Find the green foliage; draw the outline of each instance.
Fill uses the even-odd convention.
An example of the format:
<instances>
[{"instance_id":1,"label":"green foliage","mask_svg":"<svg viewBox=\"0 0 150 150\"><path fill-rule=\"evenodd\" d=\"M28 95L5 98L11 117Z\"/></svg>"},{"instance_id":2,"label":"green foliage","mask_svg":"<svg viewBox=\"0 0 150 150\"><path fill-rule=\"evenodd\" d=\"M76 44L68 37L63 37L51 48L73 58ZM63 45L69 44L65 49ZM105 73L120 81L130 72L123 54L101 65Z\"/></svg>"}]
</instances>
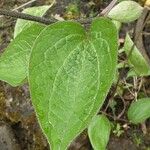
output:
<instances>
[{"instance_id":1,"label":"green foliage","mask_svg":"<svg viewBox=\"0 0 150 150\"><path fill-rule=\"evenodd\" d=\"M110 18L116 20L120 22L126 23L131 22L137 19L141 16L143 9L143 7L142 7L137 3L133 1L123 1L121 2L113 8L112 9L109 13L108 16Z\"/></svg>"},{"instance_id":2,"label":"green foliage","mask_svg":"<svg viewBox=\"0 0 150 150\"><path fill-rule=\"evenodd\" d=\"M26 78L28 73L28 67L29 59L32 47L36 38L44 28L45 26L34 24L29 28L25 30L24 30L17 36L15 40L13 40L3 53L0 58L0 80L6 81L7 82L13 86L17 86L21 84Z\"/></svg>"},{"instance_id":3,"label":"green foliage","mask_svg":"<svg viewBox=\"0 0 150 150\"><path fill-rule=\"evenodd\" d=\"M88 128L88 134L92 145L94 149L95 150L105 150L108 142L109 140L110 133L111 129L111 125L109 121L104 115L99 115L101 116L95 116L92 120Z\"/></svg>"},{"instance_id":4,"label":"green foliage","mask_svg":"<svg viewBox=\"0 0 150 150\"><path fill-rule=\"evenodd\" d=\"M128 57L129 64L132 69L132 75L130 70L130 76L133 75L137 74L135 75L140 76L145 76L150 75L150 67L149 65L140 52L136 47L132 41L129 35L127 33L127 35L125 39L124 49Z\"/></svg>"},{"instance_id":5,"label":"green foliage","mask_svg":"<svg viewBox=\"0 0 150 150\"><path fill-rule=\"evenodd\" d=\"M133 141L136 145L138 147L142 144L143 140L142 142L142 136L141 138L138 134L134 133L133 134L133 138L132 136L133 140Z\"/></svg>"},{"instance_id":6,"label":"green foliage","mask_svg":"<svg viewBox=\"0 0 150 150\"><path fill-rule=\"evenodd\" d=\"M114 20L111 21L115 24L115 25L118 31L120 30L122 24L121 23L121 22Z\"/></svg>"},{"instance_id":7,"label":"green foliage","mask_svg":"<svg viewBox=\"0 0 150 150\"><path fill-rule=\"evenodd\" d=\"M101 18L93 21L91 28L88 34L80 24L73 22L61 22L48 26L40 35L35 42L30 59L29 70L29 82L32 100L35 109L42 128L51 144L51 148L54 150L65 150L72 140L74 138L85 128L102 105L109 89L113 81L117 60L117 46L118 48L117 39L117 32L113 23L109 19Z\"/></svg>"},{"instance_id":8,"label":"green foliage","mask_svg":"<svg viewBox=\"0 0 150 150\"><path fill-rule=\"evenodd\" d=\"M14 38L20 33L24 30L28 28L32 25L35 24L34 22L20 19L18 19L15 26L14 34ZM36 16L43 16L50 7L51 6L37 6L39 7L34 7L28 8L24 10L23 9L23 13L25 13Z\"/></svg>"},{"instance_id":9,"label":"green foliage","mask_svg":"<svg viewBox=\"0 0 150 150\"><path fill-rule=\"evenodd\" d=\"M132 103L130 106L128 110L128 117L131 122L137 124L137 123L141 123L145 121L146 119L150 117L150 98L141 98L143 99L138 99L137 101Z\"/></svg>"},{"instance_id":10,"label":"green foliage","mask_svg":"<svg viewBox=\"0 0 150 150\"><path fill-rule=\"evenodd\" d=\"M113 131L114 134L118 137L120 137L124 132L121 128L120 124L118 123L117 123L114 130Z\"/></svg>"},{"instance_id":11,"label":"green foliage","mask_svg":"<svg viewBox=\"0 0 150 150\"><path fill-rule=\"evenodd\" d=\"M71 3L67 6L66 11L67 14L75 15L79 15L79 9L77 3Z\"/></svg>"},{"instance_id":12,"label":"green foliage","mask_svg":"<svg viewBox=\"0 0 150 150\"><path fill-rule=\"evenodd\" d=\"M116 107L117 103L114 99L110 102L109 107L111 108L113 115L115 115Z\"/></svg>"},{"instance_id":13,"label":"green foliage","mask_svg":"<svg viewBox=\"0 0 150 150\"><path fill-rule=\"evenodd\" d=\"M76 136L87 127L92 146L96 150L103 150L106 148L111 129L109 120L104 115L95 116L99 109L102 105L113 81L116 83L119 77L117 69L124 67L124 63L117 64L118 32L121 26L121 22L128 22L136 20L141 15L143 8L133 1L122 1L109 12L108 16L114 20L102 17L94 20L88 32L83 27L83 26L75 22L66 21L55 23L46 27L37 23L18 19L15 28L14 36L15 38L1 56L0 59L0 79L14 86L18 86L27 79L29 80L30 91L33 105L35 109L40 125L50 144L52 150L65 150ZM124 48L118 52L120 53L124 51L129 57L129 63L125 67L129 66L132 71L129 75L141 76L150 74L150 67L136 47L135 47L129 56L133 43L128 34L125 40ZM145 98L133 103L129 109L128 114L129 120L134 123L139 123L150 117L150 98ZM37 16L43 16L50 6L41 6L26 9L22 12ZM78 14L79 11L76 5L70 5L67 10L73 14ZM123 132L120 125L118 122L115 129L113 132L119 137ZM115 115L115 101L109 105ZM117 92L122 95L123 90L117 88Z\"/></svg>"}]
</instances>

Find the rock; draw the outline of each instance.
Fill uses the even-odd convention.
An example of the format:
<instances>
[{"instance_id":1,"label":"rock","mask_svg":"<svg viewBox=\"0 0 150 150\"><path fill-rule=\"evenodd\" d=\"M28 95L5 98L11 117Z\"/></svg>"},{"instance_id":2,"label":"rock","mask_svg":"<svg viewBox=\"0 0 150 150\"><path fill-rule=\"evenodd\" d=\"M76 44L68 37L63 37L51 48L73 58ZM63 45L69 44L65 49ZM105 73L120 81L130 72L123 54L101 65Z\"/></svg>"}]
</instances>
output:
<instances>
[{"instance_id":1,"label":"rock","mask_svg":"<svg viewBox=\"0 0 150 150\"><path fill-rule=\"evenodd\" d=\"M4 124L0 125L0 149L3 150L20 150L19 145L18 145L14 135L10 127Z\"/></svg>"}]
</instances>

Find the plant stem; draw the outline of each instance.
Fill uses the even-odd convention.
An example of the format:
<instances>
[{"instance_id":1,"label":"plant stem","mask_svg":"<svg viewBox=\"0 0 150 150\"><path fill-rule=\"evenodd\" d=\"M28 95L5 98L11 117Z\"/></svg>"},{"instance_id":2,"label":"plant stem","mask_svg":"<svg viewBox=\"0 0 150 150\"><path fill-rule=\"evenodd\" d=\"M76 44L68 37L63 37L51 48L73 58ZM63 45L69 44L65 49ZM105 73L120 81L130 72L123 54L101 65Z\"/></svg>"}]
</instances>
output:
<instances>
[{"instance_id":1,"label":"plant stem","mask_svg":"<svg viewBox=\"0 0 150 150\"><path fill-rule=\"evenodd\" d=\"M47 25L57 22L59 20L53 19L48 19L43 17L39 17L23 13L19 12L6 10L0 9L0 15L2 15L16 18L19 19L17 18L21 19L28 20L41 23ZM79 19L75 20L83 24L89 24L92 20L92 18L89 18L85 19Z\"/></svg>"},{"instance_id":2,"label":"plant stem","mask_svg":"<svg viewBox=\"0 0 150 150\"><path fill-rule=\"evenodd\" d=\"M42 17L35 16L19 12L13 11L15 10L10 11L8 10L0 9L0 15L2 15L12 17L19 19L29 20L31 21L38 22L43 24L48 25L52 23L57 22L57 20L55 19L49 19ZM100 14L100 16L106 16L108 13L113 7L117 2L117 0L112 0L112 1ZM89 18L85 19L81 19L75 20L81 23L82 24L90 24L92 20L92 18Z\"/></svg>"},{"instance_id":3,"label":"plant stem","mask_svg":"<svg viewBox=\"0 0 150 150\"><path fill-rule=\"evenodd\" d=\"M12 10L14 11L24 8L32 4L38 0L31 0L29 1L24 4L23 4L20 6Z\"/></svg>"},{"instance_id":4,"label":"plant stem","mask_svg":"<svg viewBox=\"0 0 150 150\"><path fill-rule=\"evenodd\" d=\"M110 11L115 5L118 1L119 0L112 0L110 4L100 13L100 15L104 16L108 16L107 15Z\"/></svg>"},{"instance_id":5,"label":"plant stem","mask_svg":"<svg viewBox=\"0 0 150 150\"><path fill-rule=\"evenodd\" d=\"M47 25L52 23L57 22L51 19L47 19L42 17L39 17L27 14L19 12L6 10L0 9L0 15L3 15L16 18L27 20L33 21L45 24Z\"/></svg>"},{"instance_id":6,"label":"plant stem","mask_svg":"<svg viewBox=\"0 0 150 150\"><path fill-rule=\"evenodd\" d=\"M135 41L134 41L137 47L140 51L141 53L148 63L150 66L150 60L148 56L148 53L145 48L143 41L144 41L142 33L146 24L148 23L146 22L150 19L150 15L149 11L150 11L148 7L144 7L144 8L143 12L141 16L138 20L135 29L136 27Z\"/></svg>"}]
</instances>

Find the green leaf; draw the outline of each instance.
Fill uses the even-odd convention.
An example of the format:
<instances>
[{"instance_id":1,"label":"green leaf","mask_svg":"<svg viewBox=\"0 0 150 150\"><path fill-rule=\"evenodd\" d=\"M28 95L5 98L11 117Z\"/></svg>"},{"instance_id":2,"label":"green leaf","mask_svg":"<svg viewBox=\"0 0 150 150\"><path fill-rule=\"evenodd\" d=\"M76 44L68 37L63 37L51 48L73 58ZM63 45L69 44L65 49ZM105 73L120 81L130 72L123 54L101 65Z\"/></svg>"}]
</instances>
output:
<instances>
[{"instance_id":1,"label":"green leaf","mask_svg":"<svg viewBox=\"0 0 150 150\"><path fill-rule=\"evenodd\" d=\"M85 129L92 118L98 111L102 105L110 87L113 81L116 70L117 58L117 52L118 42L117 31L113 23L109 19L101 18L93 21L89 33L86 33L85 29L79 24L75 22L58 22L47 27L40 35L37 39L33 48L30 60L29 71L29 81L32 100L35 109L41 126L50 143L52 150L62 150L66 149L72 140L84 129Z\"/></svg>"},{"instance_id":2,"label":"green leaf","mask_svg":"<svg viewBox=\"0 0 150 150\"><path fill-rule=\"evenodd\" d=\"M137 74L134 69L134 67L131 67L129 71L128 70L127 78L131 77L144 76L149 76L150 74L150 70L148 73L144 74Z\"/></svg>"},{"instance_id":3,"label":"green leaf","mask_svg":"<svg viewBox=\"0 0 150 150\"><path fill-rule=\"evenodd\" d=\"M143 99L138 99L137 101L132 103L129 108L128 113L128 117L131 122L137 124L137 123L141 123L143 122L150 117L150 98L141 98Z\"/></svg>"},{"instance_id":4,"label":"green leaf","mask_svg":"<svg viewBox=\"0 0 150 150\"><path fill-rule=\"evenodd\" d=\"M143 9L143 7L142 7L137 3L133 1L123 1L121 2L113 8L112 9L108 14L108 17L112 19L116 20L120 22L126 23L131 22L137 19L141 16Z\"/></svg>"},{"instance_id":5,"label":"green leaf","mask_svg":"<svg viewBox=\"0 0 150 150\"><path fill-rule=\"evenodd\" d=\"M137 77L137 75L133 68L130 68L129 72L128 70L127 78L132 77Z\"/></svg>"},{"instance_id":6,"label":"green leaf","mask_svg":"<svg viewBox=\"0 0 150 150\"><path fill-rule=\"evenodd\" d=\"M135 70L134 71L137 75L138 76L144 76L149 75L150 71L150 67L149 65L140 52L135 45L133 48L133 46L134 44L131 39L129 35L128 33L125 39L124 49L126 54L127 54L128 58L129 66L130 64L131 68L134 68L131 70Z\"/></svg>"},{"instance_id":7,"label":"green leaf","mask_svg":"<svg viewBox=\"0 0 150 150\"><path fill-rule=\"evenodd\" d=\"M115 25L118 31L120 30L122 24L121 23L121 22L114 20L111 21L115 24Z\"/></svg>"},{"instance_id":8,"label":"green leaf","mask_svg":"<svg viewBox=\"0 0 150 150\"><path fill-rule=\"evenodd\" d=\"M95 149L93 150L106 150L107 143L108 143L111 130L111 125L109 121L104 115L99 115L101 116L95 116L92 120L88 128L88 133L90 140L91 143L93 148Z\"/></svg>"},{"instance_id":9,"label":"green leaf","mask_svg":"<svg viewBox=\"0 0 150 150\"><path fill-rule=\"evenodd\" d=\"M32 21L22 20L24 19L18 19L15 26L14 34L14 38L20 33L24 30L28 28L32 25L36 23ZM24 9L23 12L24 13L36 16L43 16L46 12L51 6L48 6L44 5L46 6L41 6L28 8Z\"/></svg>"},{"instance_id":10,"label":"green leaf","mask_svg":"<svg viewBox=\"0 0 150 150\"><path fill-rule=\"evenodd\" d=\"M29 28L20 33L10 44L2 54L0 58L0 80L7 82L13 86L17 86L23 82L26 78L28 73L28 68L29 58L31 51L31 49L33 45L36 38L44 28L46 26L37 25L39 24L34 24Z\"/></svg>"}]
</instances>

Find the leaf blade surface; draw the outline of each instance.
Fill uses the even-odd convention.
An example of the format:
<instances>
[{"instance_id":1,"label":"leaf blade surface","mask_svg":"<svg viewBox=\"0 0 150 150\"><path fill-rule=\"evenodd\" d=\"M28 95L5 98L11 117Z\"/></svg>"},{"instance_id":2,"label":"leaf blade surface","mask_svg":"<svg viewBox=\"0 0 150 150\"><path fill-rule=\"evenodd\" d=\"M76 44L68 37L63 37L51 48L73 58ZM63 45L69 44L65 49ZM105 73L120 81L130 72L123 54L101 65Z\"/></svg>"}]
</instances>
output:
<instances>
[{"instance_id":1,"label":"leaf blade surface","mask_svg":"<svg viewBox=\"0 0 150 150\"><path fill-rule=\"evenodd\" d=\"M127 34L125 40L124 48L125 52L128 57L128 60L129 64L134 71L138 76L146 76L150 74L150 67L147 61L146 60L137 48L138 47L134 46L134 44L129 35L130 34Z\"/></svg>"},{"instance_id":2,"label":"leaf blade surface","mask_svg":"<svg viewBox=\"0 0 150 150\"><path fill-rule=\"evenodd\" d=\"M6 82L7 82L13 86L17 86L21 84L26 78L28 73L28 66L29 58L31 51L31 49L33 45L36 38L45 27L46 26L35 24L28 28L28 29L23 31L17 38L13 40L2 54L0 58L0 79Z\"/></svg>"},{"instance_id":3,"label":"leaf blade surface","mask_svg":"<svg viewBox=\"0 0 150 150\"><path fill-rule=\"evenodd\" d=\"M97 112L99 107L102 105L114 77L117 60L117 32L113 23L107 19L101 18L93 22L91 29L90 34L87 34L82 26L73 22L62 22L51 25L45 29L37 40L32 52L29 70L29 80L32 99L36 111L43 130L50 142L52 149L63 150L67 148L73 138L75 138L88 124L92 118ZM47 44L42 44L48 40ZM112 40L108 40L113 36ZM103 88L99 87L103 84ZM107 62L106 57L108 57Z\"/></svg>"},{"instance_id":4,"label":"leaf blade surface","mask_svg":"<svg viewBox=\"0 0 150 150\"><path fill-rule=\"evenodd\" d=\"M15 27L14 34L14 38L16 38L19 33L20 33L24 30L25 30L34 24L36 23L32 21L29 21L21 19L17 19L17 21ZM23 12L24 13L25 13L36 16L40 16L42 17L51 6L46 5L44 6L32 7L24 9Z\"/></svg>"},{"instance_id":5,"label":"leaf blade surface","mask_svg":"<svg viewBox=\"0 0 150 150\"><path fill-rule=\"evenodd\" d=\"M137 101L132 103L129 108L128 111L128 117L131 122L137 124L137 123L141 123L146 120L146 119L150 117L150 98L141 98L143 99L138 99Z\"/></svg>"},{"instance_id":6,"label":"leaf blade surface","mask_svg":"<svg viewBox=\"0 0 150 150\"><path fill-rule=\"evenodd\" d=\"M120 22L126 23L131 22L137 19L141 16L143 9L143 7L142 7L137 3L133 1L123 1L121 2L112 8L110 12L108 13L108 17L110 17L112 19L116 20Z\"/></svg>"},{"instance_id":7,"label":"leaf blade surface","mask_svg":"<svg viewBox=\"0 0 150 150\"><path fill-rule=\"evenodd\" d=\"M88 128L88 133L90 140L91 143L94 149L95 150L105 150L108 142L109 140L110 133L111 131L111 125L108 119L106 119L108 118L102 115L98 116L95 116L92 120Z\"/></svg>"}]
</instances>

